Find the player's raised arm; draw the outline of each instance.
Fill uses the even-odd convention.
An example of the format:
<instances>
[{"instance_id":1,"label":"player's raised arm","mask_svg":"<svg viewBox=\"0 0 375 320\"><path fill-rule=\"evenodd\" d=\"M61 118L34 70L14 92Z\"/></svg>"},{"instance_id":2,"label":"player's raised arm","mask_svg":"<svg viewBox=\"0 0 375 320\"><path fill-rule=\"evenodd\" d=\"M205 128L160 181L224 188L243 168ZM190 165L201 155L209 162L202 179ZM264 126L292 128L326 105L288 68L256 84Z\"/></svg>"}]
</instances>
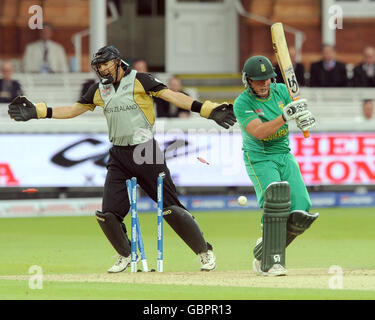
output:
<instances>
[{"instance_id":1,"label":"player's raised arm","mask_svg":"<svg viewBox=\"0 0 375 320\"><path fill-rule=\"evenodd\" d=\"M52 108L47 106L44 102L37 103L33 103L24 96L18 96L9 104L8 109L8 113L11 119L18 121L27 121L31 119L42 119L46 118L65 119L72 118L77 116L87 111L88 110L87 106L77 103L73 105L69 106L64 106Z\"/></svg>"},{"instance_id":2,"label":"player's raised arm","mask_svg":"<svg viewBox=\"0 0 375 320\"><path fill-rule=\"evenodd\" d=\"M263 122L258 118L255 119L248 123L246 127L246 131L256 138L262 140L266 138L274 133L278 130L287 122L294 119L297 120L300 129L304 128L308 130L315 124L315 119L307 108L307 104L305 99L301 99L290 103L284 108L282 114L273 120Z\"/></svg>"},{"instance_id":3,"label":"player's raised arm","mask_svg":"<svg viewBox=\"0 0 375 320\"><path fill-rule=\"evenodd\" d=\"M233 105L226 103L218 104L207 100L203 103L193 99L190 97L180 92L176 92L169 89L165 89L160 93L159 98L163 99L182 109L188 110L194 112L200 113L201 116L205 118L214 120L217 124L227 129L231 126L233 126L236 121L233 111Z\"/></svg>"}]
</instances>

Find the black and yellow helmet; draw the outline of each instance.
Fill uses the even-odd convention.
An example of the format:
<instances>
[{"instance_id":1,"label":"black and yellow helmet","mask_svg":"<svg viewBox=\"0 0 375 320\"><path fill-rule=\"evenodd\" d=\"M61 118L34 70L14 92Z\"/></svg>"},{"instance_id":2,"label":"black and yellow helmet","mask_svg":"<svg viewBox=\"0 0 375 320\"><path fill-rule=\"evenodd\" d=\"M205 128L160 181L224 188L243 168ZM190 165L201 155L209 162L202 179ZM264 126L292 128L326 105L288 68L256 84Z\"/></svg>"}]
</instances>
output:
<instances>
[{"instance_id":1,"label":"black and yellow helmet","mask_svg":"<svg viewBox=\"0 0 375 320\"><path fill-rule=\"evenodd\" d=\"M277 74L275 73L274 68L270 60L266 57L259 55L248 58L243 67L242 75L242 79L245 87L249 87L248 79L255 80L265 80L269 79L276 78Z\"/></svg>"}]
</instances>

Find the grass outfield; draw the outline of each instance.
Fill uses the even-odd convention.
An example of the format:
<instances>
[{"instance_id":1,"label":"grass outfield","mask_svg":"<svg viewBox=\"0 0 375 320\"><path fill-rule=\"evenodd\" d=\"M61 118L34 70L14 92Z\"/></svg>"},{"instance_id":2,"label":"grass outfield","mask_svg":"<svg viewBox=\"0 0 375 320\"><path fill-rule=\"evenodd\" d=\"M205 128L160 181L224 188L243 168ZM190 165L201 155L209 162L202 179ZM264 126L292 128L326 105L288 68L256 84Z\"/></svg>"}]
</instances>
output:
<instances>
[{"instance_id":1,"label":"grass outfield","mask_svg":"<svg viewBox=\"0 0 375 320\"><path fill-rule=\"evenodd\" d=\"M227 300L238 299L375 299L375 239L374 234L375 208L351 209L321 209L319 218L310 229L294 242L287 250L287 260L288 276L274 278L254 276L251 265L252 258L251 250L260 233L260 212L238 211L194 213L208 241L213 244L217 260L217 271L208 273L199 272L199 260L165 222L164 229L164 273L142 273L132 274L128 271L120 274L110 275L105 272L115 261L115 253L101 231L94 217L18 218L0 218L0 299L136 299L147 300L192 299L196 300L213 299ZM156 213L139 215L149 266L156 269ZM43 290L29 289L29 268L35 264L43 268ZM337 274L329 274L329 268L335 264L343 270L342 290L329 290L329 284L337 284Z\"/></svg>"}]
</instances>

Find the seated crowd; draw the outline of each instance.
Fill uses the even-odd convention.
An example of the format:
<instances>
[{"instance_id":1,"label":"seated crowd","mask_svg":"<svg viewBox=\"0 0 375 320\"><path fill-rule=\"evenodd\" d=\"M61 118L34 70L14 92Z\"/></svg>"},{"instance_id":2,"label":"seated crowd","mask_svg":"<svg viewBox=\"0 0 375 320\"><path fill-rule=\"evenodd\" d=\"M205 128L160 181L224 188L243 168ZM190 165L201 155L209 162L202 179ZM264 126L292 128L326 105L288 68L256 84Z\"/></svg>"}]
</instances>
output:
<instances>
[{"instance_id":1,"label":"seated crowd","mask_svg":"<svg viewBox=\"0 0 375 320\"><path fill-rule=\"evenodd\" d=\"M290 53L299 86L320 87L375 87L375 48L371 46L364 47L362 62L355 66L352 72L348 72L347 65L336 58L336 51L334 47L330 45L323 45L321 54L322 60L311 63L309 71L305 70L304 64L297 61L295 48L290 47ZM69 72L69 67L64 47L52 40L53 32L53 26L46 23L44 29L39 31L39 39L31 43L26 46L22 62L22 71L32 73L60 73ZM22 89L19 83L11 78L14 71L11 60L3 60L0 65L1 74L0 79L0 103L6 103L11 101L17 96L23 94ZM157 113L159 117L186 117L190 114L159 99L154 99ZM148 72L148 67L147 62L143 59L135 59L132 64L131 67L139 72ZM183 92L181 80L175 76L171 76L168 80L168 85L170 89ZM88 88L88 87L97 81L97 79L91 79L82 85L82 95ZM279 67L276 64L275 69L277 76L277 82L283 82ZM372 100L365 98L364 105L372 104Z\"/></svg>"}]
</instances>

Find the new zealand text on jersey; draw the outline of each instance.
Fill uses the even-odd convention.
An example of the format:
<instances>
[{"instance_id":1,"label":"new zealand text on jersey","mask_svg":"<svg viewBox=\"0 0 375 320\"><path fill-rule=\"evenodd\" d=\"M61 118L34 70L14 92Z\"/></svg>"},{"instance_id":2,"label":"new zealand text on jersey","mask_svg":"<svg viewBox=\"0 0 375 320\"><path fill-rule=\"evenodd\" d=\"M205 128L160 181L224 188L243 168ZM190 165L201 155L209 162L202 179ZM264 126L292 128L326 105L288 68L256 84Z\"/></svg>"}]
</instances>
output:
<instances>
[{"instance_id":1,"label":"new zealand text on jersey","mask_svg":"<svg viewBox=\"0 0 375 320\"><path fill-rule=\"evenodd\" d=\"M134 110L138 108L139 107L135 104L130 105L122 106L106 107L104 111L108 113L118 112L125 111Z\"/></svg>"}]
</instances>

